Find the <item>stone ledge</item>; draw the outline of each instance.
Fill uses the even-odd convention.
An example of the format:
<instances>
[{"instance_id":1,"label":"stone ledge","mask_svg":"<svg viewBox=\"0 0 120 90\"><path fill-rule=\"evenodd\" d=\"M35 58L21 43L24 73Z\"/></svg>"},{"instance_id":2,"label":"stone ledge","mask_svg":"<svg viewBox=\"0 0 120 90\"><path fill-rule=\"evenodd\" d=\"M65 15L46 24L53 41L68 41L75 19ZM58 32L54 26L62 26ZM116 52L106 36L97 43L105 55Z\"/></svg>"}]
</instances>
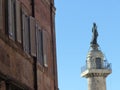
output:
<instances>
[{"instance_id":1,"label":"stone ledge","mask_svg":"<svg viewBox=\"0 0 120 90\"><path fill-rule=\"evenodd\" d=\"M93 77L97 76L101 76L105 77L111 73L113 71L109 69L89 69L87 70L86 70L83 72L81 74L82 77L89 77L93 76Z\"/></svg>"}]
</instances>

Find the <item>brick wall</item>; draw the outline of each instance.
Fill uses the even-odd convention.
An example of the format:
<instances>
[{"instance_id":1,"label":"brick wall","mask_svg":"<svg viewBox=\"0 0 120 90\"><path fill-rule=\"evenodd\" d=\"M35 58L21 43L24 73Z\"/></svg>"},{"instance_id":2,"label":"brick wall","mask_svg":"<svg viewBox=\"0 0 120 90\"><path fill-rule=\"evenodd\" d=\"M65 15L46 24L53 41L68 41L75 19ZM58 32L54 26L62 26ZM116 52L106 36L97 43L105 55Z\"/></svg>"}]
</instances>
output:
<instances>
[{"instance_id":1,"label":"brick wall","mask_svg":"<svg viewBox=\"0 0 120 90\"><path fill-rule=\"evenodd\" d=\"M21 41L19 42L18 43L17 39L13 39L9 38L9 32L8 34L9 27L8 18L10 17L7 17L9 13L8 12L8 7L6 3L8 3L8 0L0 0L2 3L2 8L0 8L1 11L2 9L2 14L0 14L0 57L0 80L1 80L5 81L5 85L6 87L15 88L19 87L22 90L46 90L56 90L58 89L57 82L57 70L53 68L56 68L56 65L55 60L56 62L55 56L56 51L54 45L55 47L55 42L53 42L55 38L54 33L53 34L54 30L53 20L55 19L52 19L53 17L51 9L51 4L52 2L52 6L54 2L50 0L34 0L34 4L33 6L32 0L13 0L20 2L20 10L24 10L26 13L28 17L32 16L35 20L35 22L41 29L41 30L46 32L47 44L47 53L46 51L47 57L47 66L41 65L41 64L38 60L36 63L36 68L35 65L35 61L37 57L33 56L29 53L26 53L23 48L23 41L22 28L20 28L21 31L20 35ZM24 24L22 24L21 26L22 21L17 25L21 25L20 27L23 27ZM15 26L15 31L16 29L16 27L18 26ZM33 12L34 13L34 17L33 14ZM12 17L15 18L17 17ZM34 12L33 11L34 8ZM15 32L16 35L16 31Z\"/></svg>"}]
</instances>

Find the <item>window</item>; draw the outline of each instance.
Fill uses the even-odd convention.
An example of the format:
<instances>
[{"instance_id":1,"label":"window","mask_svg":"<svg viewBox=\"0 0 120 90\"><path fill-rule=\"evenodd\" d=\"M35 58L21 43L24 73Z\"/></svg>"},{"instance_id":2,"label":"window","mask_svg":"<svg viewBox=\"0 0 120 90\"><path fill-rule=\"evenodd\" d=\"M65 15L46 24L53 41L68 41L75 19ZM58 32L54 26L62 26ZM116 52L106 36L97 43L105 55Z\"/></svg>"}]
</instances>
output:
<instances>
[{"instance_id":1,"label":"window","mask_svg":"<svg viewBox=\"0 0 120 90\"><path fill-rule=\"evenodd\" d=\"M102 58L96 58L96 69L101 69L102 68L101 59Z\"/></svg>"},{"instance_id":2,"label":"window","mask_svg":"<svg viewBox=\"0 0 120 90\"><path fill-rule=\"evenodd\" d=\"M47 38L48 40L46 31L42 30L41 29L39 26L37 26L36 31L36 35L37 49L37 59L40 63L42 65L46 67L48 67L47 61L48 57L48 51L47 53L48 47L47 49L48 45L48 41Z\"/></svg>"},{"instance_id":3,"label":"window","mask_svg":"<svg viewBox=\"0 0 120 90\"><path fill-rule=\"evenodd\" d=\"M42 40L42 33L41 29L37 24L36 27L36 36L37 50L37 59L40 63L42 66L44 64L43 59L43 47L42 43L43 45Z\"/></svg>"},{"instance_id":4,"label":"window","mask_svg":"<svg viewBox=\"0 0 120 90\"><path fill-rule=\"evenodd\" d=\"M25 11L23 10L25 9L21 9L19 0L8 0L8 30L9 38L15 41L15 40L20 43L23 43L23 48L25 52L29 53L30 51L30 38L29 27L30 29L29 24L29 17Z\"/></svg>"},{"instance_id":5,"label":"window","mask_svg":"<svg viewBox=\"0 0 120 90\"><path fill-rule=\"evenodd\" d=\"M22 41L21 38L22 40L21 35L21 18L22 20L21 13L20 2L17 0L15 2L15 10L16 20L15 18L16 22L16 39L20 44Z\"/></svg>"},{"instance_id":6,"label":"window","mask_svg":"<svg viewBox=\"0 0 120 90\"><path fill-rule=\"evenodd\" d=\"M8 30L9 38L13 40L15 40L15 1L13 0L8 0Z\"/></svg>"},{"instance_id":7,"label":"window","mask_svg":"<svg viewBox=\"0 0 120 90\"><path fill-rule=\"evenodd\" d=\"M34 57L37 57L37 59L40 63L42 65L46 67L48 67L48 63L47 65L48 59L48 36L46 31L41 29L39 25L36 22L35 18L32 18L34 17L28 15L27 11L24 6L22 7L21 8L19 0L8 0L8 32L9 38L22 44L23 50L28 54L29 54ZM0 5L0 9L1 11L1 7ZM0 3L1 5L1 1Z\"/></svg>"},{"instance_id":8,"label":"window","mask_svg":"<svg viewBox=\"0 0 120 90\"><path fill-rule=\"evenodd\" d=\"M32 56L36 57L36 23L34 18L30 16L30 51Z\"/></svg>"},{"instance_id":9,"label":"window","mask_svg":"<svg viewBox=\"0 0 120 90\"><path fill-rule=\"evenodd\" d=\"M30 53L30 38L29 25L29 18L25 12L26 11L22 10L22 27L23 41L23 48L26 53Z\"/></svg>"},{"instance_id":10,"label":"window","mask_svg":"<svg viewBox=\"0 0 120 90\"><path fill-rule=\"evenodd\" d=\"M21 16L20 3L18 0L8 0L8 30L9 38L15 41L16 39L20 44L21 42Z\"/></svg>"}]
</instances>

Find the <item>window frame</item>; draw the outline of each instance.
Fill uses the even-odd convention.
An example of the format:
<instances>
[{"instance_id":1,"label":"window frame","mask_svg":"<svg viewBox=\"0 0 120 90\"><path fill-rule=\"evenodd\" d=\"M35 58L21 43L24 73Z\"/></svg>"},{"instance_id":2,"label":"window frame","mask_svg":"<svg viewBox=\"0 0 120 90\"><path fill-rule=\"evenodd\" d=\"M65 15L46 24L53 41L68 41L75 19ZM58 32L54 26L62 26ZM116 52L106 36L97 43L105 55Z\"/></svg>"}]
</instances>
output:
<instances>
[{"instance_id":1,"label":"window frame","mask_svg":"<svg viewBox=\"0 0 120 90\"><path fill-rule=\"evenodd\" d=\"M29 16L26 11L22 8L22 46L24 51L28 54L30 54L30 28L29 23L30 19L29 21Z\"/></svg>"},{"instance_id":2,"label":"window frame","mask_svg":"<svg viewBox=\"0 0 120 90\"><path fill-rule=\"evenodd\" d=\"M44 66L43 55L43 44L42 35L42 31L41 27L37 24L36 25L36 39L37 53L37 61L43 66Z\"/></svg>"},{"instance_id":3,"label":"window frame","mask_svg":"<svg viewBox=\"0 0 120 90\"><path fill-rule=\"evenodd\" d=\"M102 65L101 58L96 58L95 62L96 64L96 69L102 69Z\"/></svg>"}]
</instances>

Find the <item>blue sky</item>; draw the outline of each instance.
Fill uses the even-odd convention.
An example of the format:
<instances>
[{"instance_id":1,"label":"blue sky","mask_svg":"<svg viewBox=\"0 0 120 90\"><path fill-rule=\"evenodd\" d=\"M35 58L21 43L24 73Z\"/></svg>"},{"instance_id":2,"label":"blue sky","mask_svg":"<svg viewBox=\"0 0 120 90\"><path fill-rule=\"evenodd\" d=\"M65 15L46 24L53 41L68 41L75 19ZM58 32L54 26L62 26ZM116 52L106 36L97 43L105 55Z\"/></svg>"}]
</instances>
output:
<instances>
[{"instance_id":1,"label":"blue sky","mask_svg":"<svg viewBox=\"0 0 120 90\"><path fill-rule=\"evenodd\" d=\"M120 69L119 71L120 65L120 58L119 60L120 47L120 0L55 0L56 12L56 32L57 52L58 73L58 81L60 90L87 90L87 79L81 77L80 75L81 71L81 67L85 65L86 57L87 54L90 46L91 36L92 38L92 33L91 29L92 29L93 22L96 22L98 29L99 34L98 41L99 44L108 61L108 62L112 63L112 74L109 75L106 80L107 84L107 90L120 90L119 82L120 80Z\"/></svg>"}]
</instances>

